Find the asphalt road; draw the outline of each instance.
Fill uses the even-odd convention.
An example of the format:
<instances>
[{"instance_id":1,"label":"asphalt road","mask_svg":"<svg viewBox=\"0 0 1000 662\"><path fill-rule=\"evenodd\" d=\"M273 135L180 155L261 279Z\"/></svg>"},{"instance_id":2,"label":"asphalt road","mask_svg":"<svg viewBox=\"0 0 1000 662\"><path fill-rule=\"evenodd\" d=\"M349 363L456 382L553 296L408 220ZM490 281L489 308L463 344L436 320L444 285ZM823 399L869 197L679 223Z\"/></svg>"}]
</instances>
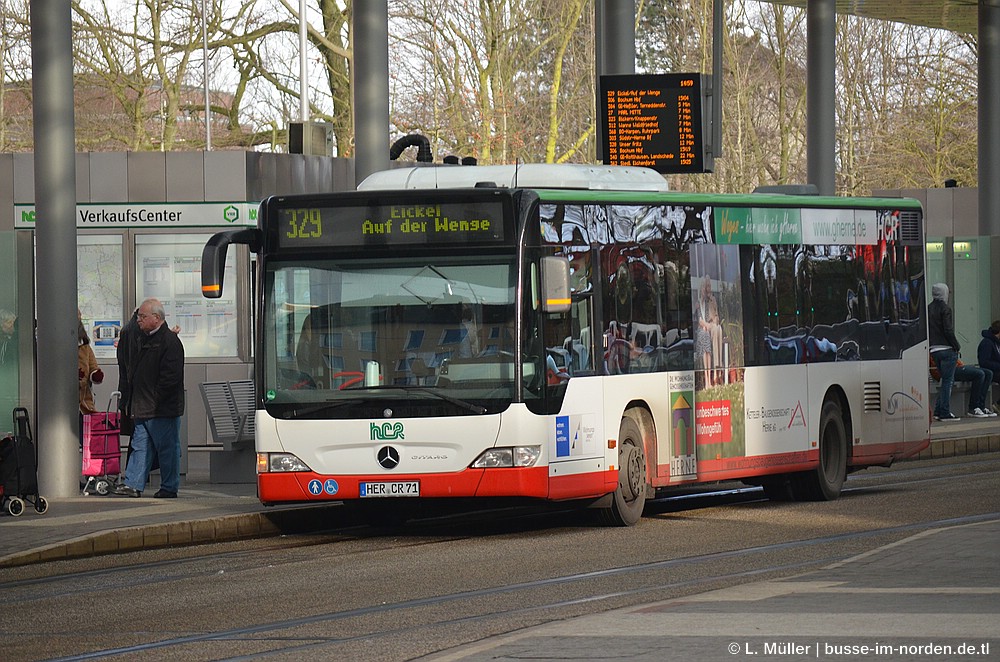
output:
<instances>
[{"instance_id":1,"label":"asphalt road","mask_svg":"<svg viewBox=\"0 0 1000 662\"><path fill-rule=\"evenodd\" d=\"M538 624L802 573L829 565L949 522L1000 512L1000 455L990 454L900 464L889 470L870 470L850 477L841 500L827 503L774 503L751 490L664 500L650 505L638 527L604 529L573 512L508 510L424 519L396 528L339 527L335 520L327 533L48 563L10 569L0 576L0 647L4 661L67 659L217 660L256 657L271 659L410 660Z\"/></svg>"}]
</instances>

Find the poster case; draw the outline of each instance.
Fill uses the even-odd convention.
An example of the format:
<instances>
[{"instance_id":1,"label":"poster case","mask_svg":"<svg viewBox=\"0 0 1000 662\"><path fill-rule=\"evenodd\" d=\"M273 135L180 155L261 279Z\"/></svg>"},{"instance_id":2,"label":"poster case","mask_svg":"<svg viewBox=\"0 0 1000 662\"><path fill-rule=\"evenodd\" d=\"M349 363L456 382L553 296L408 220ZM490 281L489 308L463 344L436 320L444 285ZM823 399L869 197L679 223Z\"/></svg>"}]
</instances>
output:
<instances>
[{"instance_id":1,"label":"poster case","mask_svg":"<svg viewBox=\"0 0 1000 662\"><path fill-rule=\"evenodd\" d=\"M230 284L219 299L203 299L201 292L201 255L209 234L139 234L135 239L136 306L147 298L157 298L163 303L167 322L171 327L180 326L179 335L184 345L186 358L238 357L237 287L235 250L228 253L225 268L225 282Z\"/></svg>"}]
</instances>

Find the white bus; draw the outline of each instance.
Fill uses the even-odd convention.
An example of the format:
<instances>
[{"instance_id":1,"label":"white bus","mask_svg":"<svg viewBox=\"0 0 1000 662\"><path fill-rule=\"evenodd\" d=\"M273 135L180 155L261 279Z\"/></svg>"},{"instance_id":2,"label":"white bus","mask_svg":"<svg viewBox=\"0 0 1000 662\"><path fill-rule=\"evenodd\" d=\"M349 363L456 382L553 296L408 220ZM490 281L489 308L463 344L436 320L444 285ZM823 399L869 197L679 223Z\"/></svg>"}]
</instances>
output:
<instances>
[{"instance_id":1,"label":"white bus","mask_svg":"<svg viewBox=\"0 0 1000 662\"><path fill-rule=\"evenodd\" d=\"M929 425L922 210L913 200L763 194L725 195L668 192L661 176L649 170L622 167L522 165L398 169L370 176L355 192L267 198L261 205L258 228L223 232L212 237L203 255L203 294L219 297L227 245L242 242L257 253L256 440L259 499L265 504L343 500L398 515L423 500L468 497L574 501L595 508L606 523L631 526L640 519L646 500L669 487L734 480L761 486L771 499L834 500L851 471L916 454L929 443Z\"/></svg>"}]
</instances>

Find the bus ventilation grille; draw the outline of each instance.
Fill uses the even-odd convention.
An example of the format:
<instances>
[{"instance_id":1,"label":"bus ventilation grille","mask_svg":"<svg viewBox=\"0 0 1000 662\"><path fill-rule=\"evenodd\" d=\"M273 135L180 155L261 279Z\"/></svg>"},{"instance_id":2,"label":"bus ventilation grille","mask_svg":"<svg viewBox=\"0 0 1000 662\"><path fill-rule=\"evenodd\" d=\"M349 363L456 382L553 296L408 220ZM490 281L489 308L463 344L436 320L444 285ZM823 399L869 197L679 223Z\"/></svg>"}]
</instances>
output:
<instances>
[{"instance_id":1,"label":"bus ventilation grille","mask_svg":"<svg viewBox=\"0 0 1000 662\"><path fill-rule=\"evenodd\" d=\"M881 386L880 382L864 382L864 412L877 412L881 411Z\"/></svg>"},{"instance_id":2,"label":"bus ventilation grille","mask_svg":"<svg viewBox=\"0 0 1000 662\"><path fill-rule=\"evenodd\" d=\"M921 221L921 214L916 211L905 210L900 212L900 239L905 244L918 244L922 243Z\"/></svg>"}]
</instances>

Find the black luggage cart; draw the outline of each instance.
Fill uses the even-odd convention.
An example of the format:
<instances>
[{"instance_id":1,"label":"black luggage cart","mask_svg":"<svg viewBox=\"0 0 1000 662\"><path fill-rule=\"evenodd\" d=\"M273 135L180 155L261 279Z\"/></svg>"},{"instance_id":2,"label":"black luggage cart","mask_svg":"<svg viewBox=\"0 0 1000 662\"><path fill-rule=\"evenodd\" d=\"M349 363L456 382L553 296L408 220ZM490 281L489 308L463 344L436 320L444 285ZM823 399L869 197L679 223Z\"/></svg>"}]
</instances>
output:
<instances>
[{"instance_id":1,"label":"black luggage cart","mask_svg":"<svg viewBox=\"0 0 1000 662\"><path fill-rule=\"evenodd\" d=\"M25 502L32 504L36 512L40 514L47 512L48 502L39 494L37 475L37 450L32 438L30 422L26 407L15 407L12 412L14 433L0 440L0 507L12 516L19 516L24 512Z\"/></svg>"}]
</instances>

